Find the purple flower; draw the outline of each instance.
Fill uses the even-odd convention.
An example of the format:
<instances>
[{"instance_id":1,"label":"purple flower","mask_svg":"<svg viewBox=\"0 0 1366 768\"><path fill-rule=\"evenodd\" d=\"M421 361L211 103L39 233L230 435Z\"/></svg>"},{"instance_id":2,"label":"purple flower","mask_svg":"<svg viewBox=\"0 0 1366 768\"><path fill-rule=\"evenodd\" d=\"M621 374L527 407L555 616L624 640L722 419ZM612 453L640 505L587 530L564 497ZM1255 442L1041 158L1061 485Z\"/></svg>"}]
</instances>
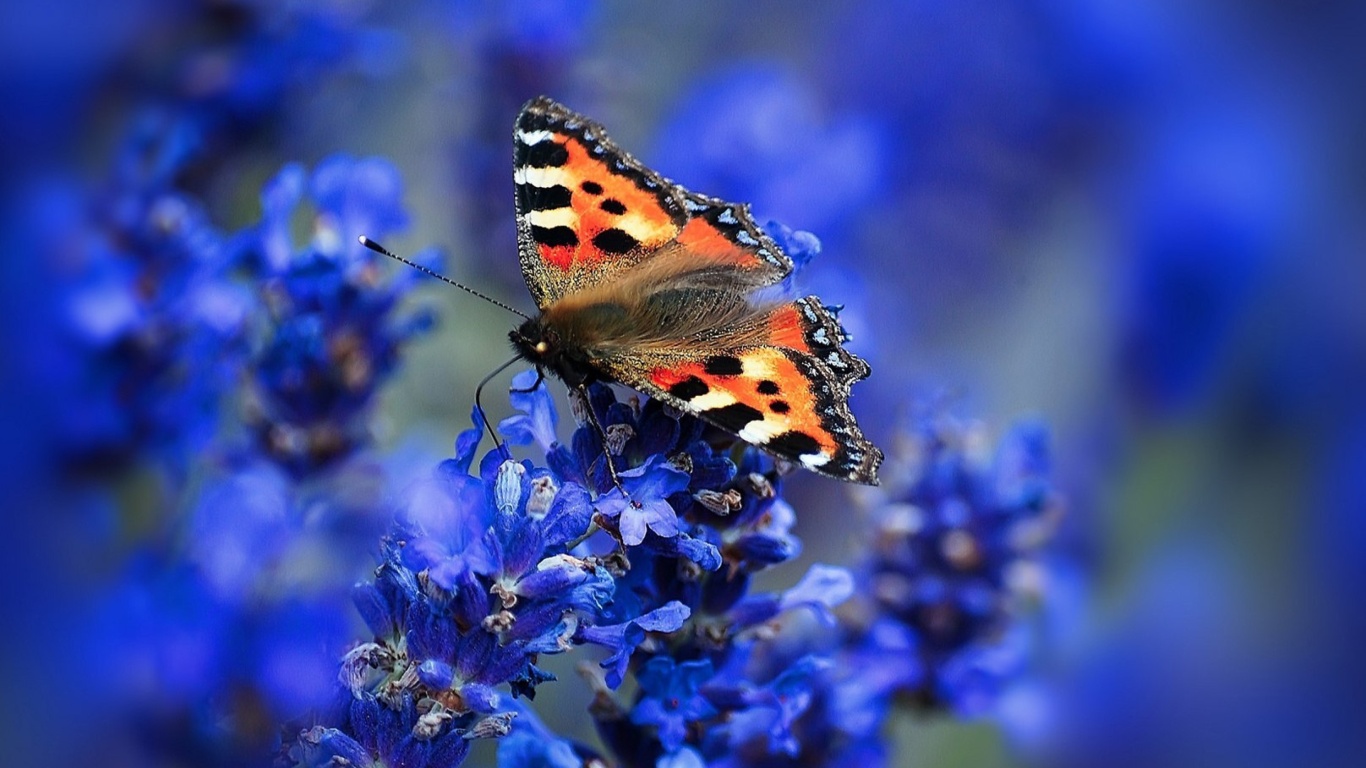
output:
<instances>
[{"instance_id":1,"label":"purple flower","mask_svg":"<svg viewBox=\"0 0 1366 768\"><path fill-rule=\"evenodd\" d=\"M648 530L665 539L679 535L678 515L666 499L671 495L686 490L689 484L689 476L659 459L652 459L640 466L619 473L625 492L618 488L597 503L598 512L608 518L616 519L623 543L629 546L638 546L643 542Z\"/></svg>"},{"instance_id":2,"label":"purple flower","mask_svg":"<svg viewBox=\"0 0 1366 768\"><path fill-rule=\"evenodd\" d=\"M618 687L624 678L633 653L645 638L647 632L673 632L679 629L689 617L691 612L687 606L677 601L673 601L660 608L623 623L604 626L583 626L578 631L575 639L612 649L612 654L600 663L607 671L607 684L613 688Z\"/></svg>"}]
</instances>

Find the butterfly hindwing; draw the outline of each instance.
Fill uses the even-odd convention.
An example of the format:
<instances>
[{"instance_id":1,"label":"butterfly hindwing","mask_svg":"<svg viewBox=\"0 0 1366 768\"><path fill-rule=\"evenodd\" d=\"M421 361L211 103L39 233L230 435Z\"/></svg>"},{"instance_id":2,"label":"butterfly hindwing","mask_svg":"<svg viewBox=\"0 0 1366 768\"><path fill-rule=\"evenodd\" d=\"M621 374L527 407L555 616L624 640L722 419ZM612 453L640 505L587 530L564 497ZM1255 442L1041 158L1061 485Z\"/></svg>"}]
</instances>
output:
<instances>
[{"instance_id":1,"label":"butterfly hindwing","mask_svg":"<svg viewBox=\"0 0 1366 768\"><path fill-rule=\"evenodd\" d=\"M843 332L831 313L813 296L773 308L755 321L762 343L729 349L721 339L714 347L671 350L653 349L629 358L607 361L606 368L615 378L670 403L776 455L819 473L855 482L874 483L883 454L864 437L847 405L851 383L868 376L868 364L842 348ZM747 332L734 334L738 338L757 338Z\"/></svg>"},{"instance_id":2,"label":"butterfly hindwing","mask_svg":"<svg viewBox=\"0 0 1366 768\"><path fill-rule=\"evenodd\" d=\"M772 310L763 320L773 345L798 351L815 359L847 390L848 386L867 377L871 371L867 363L843 348L842 343L847 337L835 314L815 296L809 296Z\"/></svg>"},{"instance_id":3,"label":"butterfly hindwing","mask_svg":"<svg viewBox=\"0 0 1366 768\"><path fill-rule=\"evenodd\" d=\"M612 142L600 125L544 97L528 103L518 118L514 138L514 176L520 259L525 281L542 310L576 290L607 284L656 255L684 250L699 263L725 264L744 270L747 284L759 286L778 282L792 270L791 261L754 222L746 207L690 193L646 167Z\"/></svg>"}]
</instances>

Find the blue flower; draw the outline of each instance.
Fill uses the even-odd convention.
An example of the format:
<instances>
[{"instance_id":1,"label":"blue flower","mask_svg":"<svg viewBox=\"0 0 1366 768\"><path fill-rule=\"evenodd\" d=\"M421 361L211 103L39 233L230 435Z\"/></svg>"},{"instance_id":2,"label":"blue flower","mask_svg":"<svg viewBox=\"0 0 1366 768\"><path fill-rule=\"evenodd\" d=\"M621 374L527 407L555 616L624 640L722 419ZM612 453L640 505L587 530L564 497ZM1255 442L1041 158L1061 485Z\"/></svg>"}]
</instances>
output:
<instances>
[{"instance_id":1,"label":"blue flower","mask_svg":"<svg viewBox=\"0 0 1366 768\"><path fill-rule=\"evenodd\" d=\"M624 679L633 653L646 637L647 632L673 632L681 628L692 612L687 606L677 601L672 601L661 607L620 624L597 626L582 626L577 632L576 639L586 643L599 645L611 649L613 654L601 662L601 666L608 671L606 678L607 684L612 688L618 687Z\"/></svg>"},{"instance_id":2,"label":"blue flower","mask_svg":"<svg viewBox=\"0 0 1366 768\"><path fill-rule=\"evenodd\" d=\"M26 289L44 297L32 302L35 312L25 323L53 329L48 344L19 343L15 350L26 357L16 362L31 386L61 408L40 408L28 417L42 420L40 448L51 455L47 465L90 475L115 474L147 460L178 472L217 429L222 400L228 395L243 357L243 324L254 304L249 292L229 279L222 237L197 199L174 188L170 181L180 164L177 139L155 121L133 133L121 149L108 178L97 188L87 189L72 181L54 180L30 192L16 236L25 249L48 255Z\"/></svg>"},{"instance_id":3,"label":"blue flower","mask_svg":"<svg viewBox=\"0 0 1366 768\"><path fill-rule=\"evenodd\" d=\"M699 691L703 683L711 678L713 671L710 661L692 661L679 664L669 657L655 657L645 664L638 676L643 695L631 712L631 722L655 727L660 741L666 752L675 752L681 747L689 725L715 716L718 712Z\"/></svg>"},{"instance_id":4,"label":"blue flower","mask_svg":"<svg viewBox=\"0 0 1366 768\"><path fill-rule=\"evenodd\" d=\"M884 651L889 664L910 649L920 668L900 673L906 686L928 706L952 709L964 715L980 714L990 708L996 691L1022 671L1024 646L1012 628L1017 626L1020 575L1034 567L1035 551L1047 541L1057 524L1062 509L1048 481L1047 431L1037 422L1021 422L1002 440L994 457L984 453L981 426L963 425L942 414L923 421L913 443L914 460L903 468L910 474L900 490L891 487L889 503L875 510L875 537L859 591L871 603L866 609L881 616L863 630L870 633L854 643L858 659L880 654L871 631L885 621L904 626L911 636L903 641L884 629L879 637L895 641Z\"/></svg>"},{"instance_id":5,"label":"blue flower","mask_svg":"<svg viewBox=\"0 0 1366 768\"><path fill-rule=\"evenodd\" d=\"M757 739L764 742L767 754L796 757L801 752L802 744L794 729L798 719L807 712L816 697L816 687L825 682L819 678L832 664L827 660L809 655L798 659L768 684L760 688L746 692L744 701L749 707L733 717L728 734L734 744L741 745Z\"/></svg>"},{"instance_id":6,"label":"blue flower","mask_svg":"<svg viewBox=\"0 0 1366 768\"><path fill-rule=\"evenodd\" d=\"M296 474L308 474L345 458L369 442L368 415L379 387L393 374L402 345L432 325L430 313L400 314L395 307L415 283L407 270L386 281L355 239L361 231L378 238L407 224L401 201L402 187L392 163L376 158L357 160L339 154L323 161L309 180L300 166L288 165L268 183L262 195L263 215L261 224L238 235L235 242L236 259L255 273L262 282L270 320L257 328L257 350L250 367L257 406L252 419L263 449ZM306 248L295 250L290 235L290 223L304 197L306 187L314 209L314 236Z\"/></svg>"},{"instance_id":7,"label":"blue flower","mask_svg":"<svg viewBox=\"0 0 1366 768\"><path fill-rule=\"evenodd\" d=\"M404 691L393 706L374 696L366 695L352 701L347 714L349 729L354 740L377 758L376 763L387 768L437 768L459 765L469 752L470 744L459 728L450 725L454 717L435 701L420 710L416 698Z\"/></svg>"},{"instance_id":8,"label":"blue flower","mask_svg":"<svg viewBox=\"0 0 1366 768\"><path fill-rule=\"evenodd\" d=\"M337 729L314 726L300 734L297 740L290 750L289 755L294 764L303 768L328 768L339 765L357 766L359 768L374 768L378 765L367 749L350 736Z\"/></svg>"},{"instance_id":9,"label":"blue flower","mask_svg":"<svg viewBox=\"0 0 1366 768\"><path fill-rule=\"evenodd\" d=\"M505 419L499 423L499 431L511 444L522 445L534 442L548 454L559 444L556 432L558 414L544 382L529 391L523 391L530 387L537 378L534 371L525 371L513 377L513 390L510 398L513 408L523 413Z\"/></svg>"},{"instance_id":10,"label":"blue flower","mask_svg":"<svg viewBox=\"0 0 1366 768\"><path fill-rule=\"evenodd\" d=\"M581 768L584 762L567 741L556 739L548 740L525 731L515 730L500 742L497 757L497 768Z\"/></svg>"},{"instance_id":11,"label":"blue flower","mask_svg":"<svg viewBox=\"0 0 1366 768\"><path fill-rule=\"evenodd\" d=\"M837 621L831 610L849 598L855 591L854 579L851 573L843 568L814 564L798 584L779 595L757 595L744 598L727 611L736 628L745 628L753 626L784 612L798 608L809 608L821 623L832 629Z\"/></svg>"},{"instance_id":12,"label":"blue flower","mask_svg":"<svg viewBox=\"0 0 1366 768\"><path fill-rule=\"evenodd\" d=\"M651 459L641 466L619 473L625 492L618 488L598 502L597 508L600 514L610 519L616 519L622 542L628 546L638 546L643 542L648 530L665 539L679 535L678 515L666 499L671 495L686 490L689 484L689 475L657 459Z\"/></svg>"}]
</instances>

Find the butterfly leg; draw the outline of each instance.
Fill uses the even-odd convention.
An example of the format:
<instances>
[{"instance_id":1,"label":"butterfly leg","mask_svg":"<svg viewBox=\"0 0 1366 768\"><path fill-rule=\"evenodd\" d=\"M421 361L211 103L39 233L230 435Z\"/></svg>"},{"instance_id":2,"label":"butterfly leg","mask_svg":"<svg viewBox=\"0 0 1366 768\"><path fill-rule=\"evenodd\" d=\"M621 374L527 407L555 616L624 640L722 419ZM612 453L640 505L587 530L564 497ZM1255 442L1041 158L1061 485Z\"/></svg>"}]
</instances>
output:
<instances>
[{"instance_id":1,"label":"butterfly leg","mask_svg":"<svg viewBox=\"0 0 1366 768\"><path fill-rule=\"evenodd\" d=\"M597 432L603 447L603 453L610 476L615 487L622 493L623 497L629 498L629 494L622 484L610 451L607 447L609 443L607 433L599 421L591 402L586 384L580 383L577 388L580 395L583 399L584 407L590 422Z\"/></svg>"}]
</instances>

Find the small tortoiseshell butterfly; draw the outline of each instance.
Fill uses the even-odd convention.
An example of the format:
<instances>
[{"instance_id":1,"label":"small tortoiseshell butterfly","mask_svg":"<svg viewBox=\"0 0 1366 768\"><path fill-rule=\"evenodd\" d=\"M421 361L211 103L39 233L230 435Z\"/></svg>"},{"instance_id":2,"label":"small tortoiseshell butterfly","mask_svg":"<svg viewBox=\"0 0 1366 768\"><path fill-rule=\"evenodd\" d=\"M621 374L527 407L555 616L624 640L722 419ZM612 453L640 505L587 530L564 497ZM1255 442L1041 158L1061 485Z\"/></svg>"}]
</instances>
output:
<instances>
[{"instance_id":1,"label":"small tortoiseshell butterfly","mask_svg":"<svg viewBox=\"0 0 1366 768\"><path fill-rule=\"evenodd\" d=\"M695 194L653 172L610 141L600 125L543 96L525 105L515 126L516 215L521 271L541 313L510 334L519 356L581 389L593 381L620 382L715 425L764 450L816 472L847 481L876 485L882 452L865 439L847 405L851 384L870 375L868 364L840 346L847 336L831 311L814 295L794 300L766 298L763 289L779 284L793 269L792 261L753 221L746 206Z\"/></svg>"}]
</instances>

